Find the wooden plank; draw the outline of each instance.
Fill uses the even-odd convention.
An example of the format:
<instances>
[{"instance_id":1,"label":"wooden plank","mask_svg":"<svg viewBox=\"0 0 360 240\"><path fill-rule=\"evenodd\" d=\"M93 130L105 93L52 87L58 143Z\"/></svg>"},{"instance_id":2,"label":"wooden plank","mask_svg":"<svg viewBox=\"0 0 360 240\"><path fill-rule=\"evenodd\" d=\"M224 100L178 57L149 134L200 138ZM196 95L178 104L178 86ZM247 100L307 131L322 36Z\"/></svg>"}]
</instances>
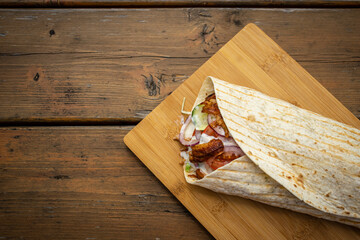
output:
<instances>
[{"instance_id":1,"label":"wooden plank","mask_svg":"<svg viewBox=\"0 0 360 240\"><path fill-rule=\"evenodd\" d=\"M360 239L360 231L354 228L300 214L291 213L283 209L276 209L237 197L232 197L212 192L205 189L187 184L184 179L182 167L175 163L174 159L180 159L179 153L180 147L172 138L178 131L181 115L180 111L183 97L188 100L187 110L191 107L206 76L210 75L223 80L256 89L266 94L294 103L299 106L354 126L360 128L360 121L284 51L254 24L249 24L199 69L152 112L124 137L125 143L159 179L209 231L215 238L224 239L291 239L298 238L300 233L310 239Z\"/></svg>"},{"instance_id":2,"label":"wooden plank","mask_svg":"<svg viewBox=\"0 0 360 240\"><path fill-rule=\"evenodd\" d=\"M5 239L125 239L175 239L179 237L186 239L207 239L212 238L207 232L149 171L124 145L123 137L132 127L108 127L54 127L0 128L0 238Z\"/></svg>"},{"instance_id":3,"label":"wooden plank","mask_svg":"<svg viewBox=\"0 0 360 240\"><path fill-rule=\"evenodd\" d=\"M168 0L164 1L156 0L96 0L59 0L55 1L49 0L4 0L0 2L0 7L203 7L207 6L218 7L357 7L360 5L360 1L349 0L339 1L334 1L328 0L324 1L316 0L303 0L299 1L293 0L272 0L274 1L258 0L253 1L247 0L190 0Z\"/></svg>"},{"instance_id":4,"label":"wooden plank","mask_svg":"<svg viewBox=\"0 0 360 240\"><path fill-rule=\"evenodd\" d=\"M175 9L51 9L47 10L27 9L0 9L0 119L1 123L26 122L72 121L79 122L135 122L140 120L150 112L246 24L254 21L325 86L337 98L358 117L360 117L360 82L358 78L360 74L360 39L360 9L242 9L212 8L188 9Z\"/></svg>"}]
</instances>

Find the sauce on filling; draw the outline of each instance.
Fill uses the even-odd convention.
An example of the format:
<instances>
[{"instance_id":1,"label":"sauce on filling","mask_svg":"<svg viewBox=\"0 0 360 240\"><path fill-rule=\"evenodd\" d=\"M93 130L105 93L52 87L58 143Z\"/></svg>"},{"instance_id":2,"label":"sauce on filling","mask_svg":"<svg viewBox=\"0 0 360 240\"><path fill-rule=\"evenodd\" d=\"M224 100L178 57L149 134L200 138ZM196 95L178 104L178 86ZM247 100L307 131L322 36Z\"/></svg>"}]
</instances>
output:
<instances>
[{"instance_id":1,"label":"sauce on filling","mask_svg":"<svg viewBox=\"0 0 360 240\"><path fill-rule=\"evenodd\" d=\"M200 104L204 104L202 112L214 115L214 119L201 133L199 143L192 147L188 147L187 151L183 151L180 153L181 157L185 159L186 169L188 169L189 176L194 178L201 179L208 174L217 169L226 165L235 159L245 155L237 145L224 122L217 104L215 93L209 96ZM222 137L219 132L223 133Z\"/></svg>"}]
</instances>

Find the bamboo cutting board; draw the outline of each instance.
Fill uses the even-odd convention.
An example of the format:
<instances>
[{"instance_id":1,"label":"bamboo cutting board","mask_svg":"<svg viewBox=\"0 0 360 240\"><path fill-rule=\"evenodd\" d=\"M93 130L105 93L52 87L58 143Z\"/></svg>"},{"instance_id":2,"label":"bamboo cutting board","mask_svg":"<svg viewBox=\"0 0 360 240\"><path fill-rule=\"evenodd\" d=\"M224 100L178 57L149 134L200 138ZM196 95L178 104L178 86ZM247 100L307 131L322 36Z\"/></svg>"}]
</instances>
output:
<instances>
[{"instance_id":1,"label":"bamboo cutting board","mask_svg":"<svg viewBox=\"0 0 360 240\"><path fill-rule=\"evenodd\" d=\"M254 24L249 24L204 64L131 131L126 135L124 140L126 144L155 175L201 223L215 238L220 239L360 239L360 230L341 224L320 219L283 209L273 207L242 198L215 193L203 188L187 184L184 179L182 167L179 163L181 159L179 155L180 144L172 139L178 132L181 115L180 111L183 97L186 97L185 109L190 111L203 81L209 75L226 81L258 90L273 97L279 98L334 119L360 128L360 121L294 60Z\"/></svg>"}]
</instances>

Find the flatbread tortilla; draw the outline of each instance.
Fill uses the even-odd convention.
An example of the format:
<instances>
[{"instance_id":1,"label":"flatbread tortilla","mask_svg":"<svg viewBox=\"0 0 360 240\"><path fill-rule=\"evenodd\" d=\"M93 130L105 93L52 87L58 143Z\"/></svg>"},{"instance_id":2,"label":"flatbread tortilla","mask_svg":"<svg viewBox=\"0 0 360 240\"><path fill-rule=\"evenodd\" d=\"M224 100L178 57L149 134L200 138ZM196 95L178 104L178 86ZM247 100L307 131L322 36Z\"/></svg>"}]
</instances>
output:
<instances>
[{"instance_id":1,"label":"flatbread tortilla","mask_svg":"<svg viewBox=\"0 0 360 240\"><path fill-rule=\"evenodd\" d=\"M190 173L184 171L187 182L207 188L217 192L244 197L272 205L355 226L360 228L360 131L355 128L293 105L279 99L273 98L252 89L228 83L209 76L204 82L194 106L198 105L209 95L215 92L218 106L225 123L236 142L246 155L231 162L200 179L189 177Z\"/></svg>"}]
</instances>

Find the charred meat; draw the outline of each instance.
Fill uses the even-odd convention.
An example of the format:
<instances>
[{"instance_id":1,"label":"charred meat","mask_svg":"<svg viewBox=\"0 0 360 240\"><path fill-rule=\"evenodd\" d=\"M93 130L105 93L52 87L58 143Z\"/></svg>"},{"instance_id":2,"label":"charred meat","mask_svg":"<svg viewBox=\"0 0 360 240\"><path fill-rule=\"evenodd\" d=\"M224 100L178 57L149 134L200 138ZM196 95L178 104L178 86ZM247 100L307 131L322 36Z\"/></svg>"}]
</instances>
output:
<instances>
[{"instance_id":1,"label":"charred meat","mask_svg":"<svg viewBox=\"0 0 360 240\"><path fill-rule=\"evenodd\" d=\"M216 116L216 121L213 122L209 125L213 128L215 128L217 126L219 126L223 128L225 132L225 137L229 137L229 131L220 113L217 102L216 103L216 98L215 94L212 94L208 96L202 104L204 104L204 106L202 112L209 113L207 114L212 114Z\"/></svg>"},{"instance_id":2,"label":"charred meat","mask_svg":"<svg viewBox=\"0 0 360 240\"><path fill-rule=\"evenodd\" d=\"M212 140L207 143L206 143L195 145L190 153L190 161L193 162L200 162L204 161L213 156L215 156L222 153L224 149L224 146L222 141L218 139L212 139Z\"/></svg>"},{"instance_id":3,"label":"charred meat","mask_svg":"<svg viewBox=\"0 0 360 240\"><path fill-rule=\"evenodd\" d=\"M200 169L197 169L196 172L196 176L198 179L202 179L205 175Z\"/></svg>"},{"instance_id":4,"label":"charred meat","mask_svg":"<svg viewBox=\"0 0 360 240\"><path fill-rule=\"evenodd\" d=\"M204 106L202 112L204 112L210 114L216 115L220 115L220 110L219 112L218 103L217 105L215 94L211 94L213 95L209 95L202 104L204 104Z\"/></svg>"}]
</instances>

